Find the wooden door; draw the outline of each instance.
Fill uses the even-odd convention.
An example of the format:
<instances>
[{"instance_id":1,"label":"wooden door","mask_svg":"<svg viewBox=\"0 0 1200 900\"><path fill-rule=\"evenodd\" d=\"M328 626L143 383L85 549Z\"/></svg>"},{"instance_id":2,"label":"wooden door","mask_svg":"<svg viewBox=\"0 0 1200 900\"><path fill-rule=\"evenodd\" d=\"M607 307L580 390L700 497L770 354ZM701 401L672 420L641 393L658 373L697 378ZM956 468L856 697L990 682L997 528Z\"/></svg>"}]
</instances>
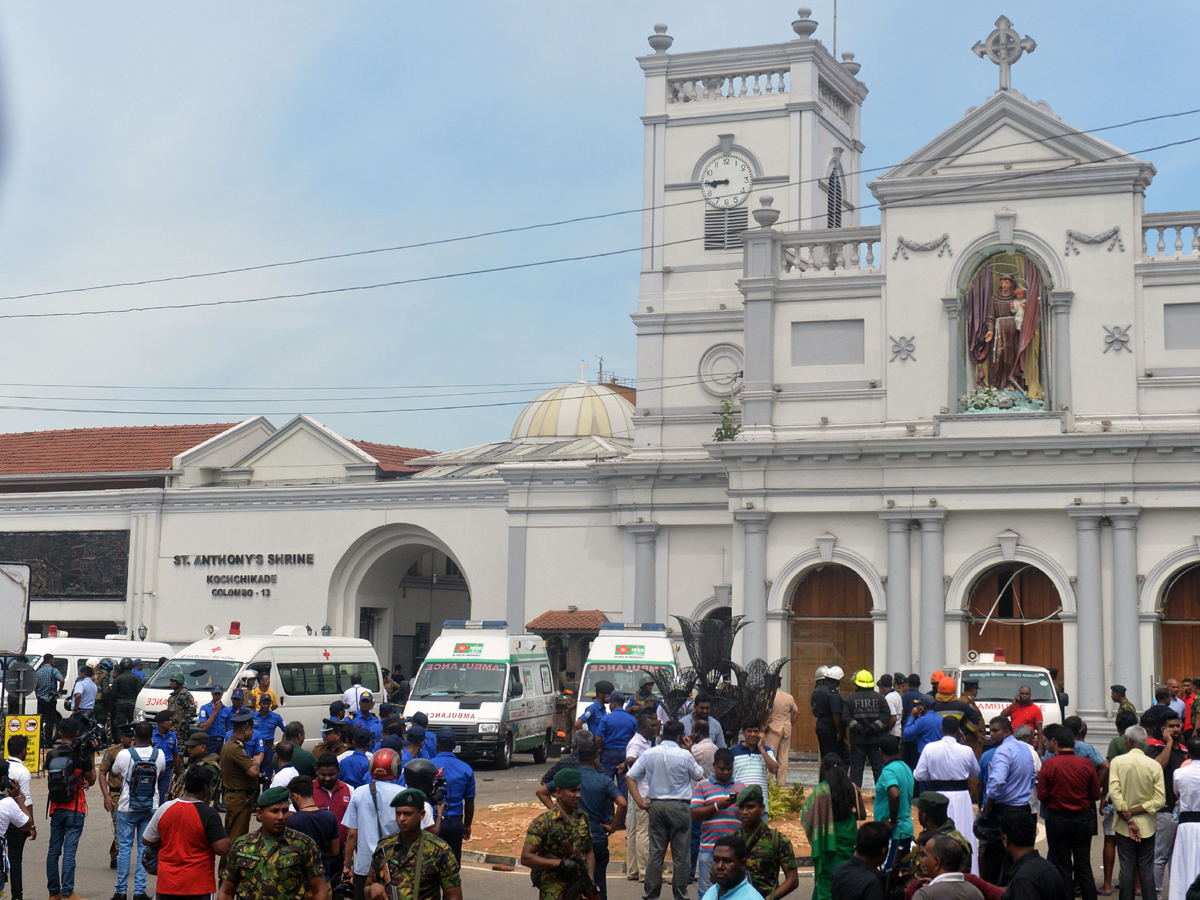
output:
<instances>
[{"instance_id":1,"label":"wooden door","mask_svg":"<svg viewBox=\"0 0 1200 900\"><path fill-rule=\"evenodd\" d=\"M872 667L874 650L873 625L870 616L872 604L867 584L855 573L844 566L831 565L812 570L797 587L793 595L792 610L795 617L791 626L791 691L801 710L801 717L792 735L792 749L814 752L818 749L809 702L814 685L814 672L818 666L841 666L846 676L843 686L848 686L854 670Z\"/></svg>"},{"instance_id":2,"label":"wooden door","mask_svg":"<svg viewBox=\"0 0 1200 900\"><path fill-rule=\"evenodd\" d=\"M1168 678L1194 677L1200 673L1200 565L1184 572L1171 583L1164 601L1161 632L1162 638L1162 666L1156 677L1160 683Z\"/></svg>"},{"instance_id":3,"label":"wooden door","mask_svg":"<svg viewBox=\"0 0 1200 900\"><path fill-rule=\"evenodd\" d=\"M1023 564L1008 564L991 569L979 579L972 590L969 608L969 649L990 653L1003 647L1007 662L1057 668L1061 675L1063 668L1062 622L1056 617L1060 606L1058 593L1048 576L1039 569Z\"/></svg>"}]
</instances>

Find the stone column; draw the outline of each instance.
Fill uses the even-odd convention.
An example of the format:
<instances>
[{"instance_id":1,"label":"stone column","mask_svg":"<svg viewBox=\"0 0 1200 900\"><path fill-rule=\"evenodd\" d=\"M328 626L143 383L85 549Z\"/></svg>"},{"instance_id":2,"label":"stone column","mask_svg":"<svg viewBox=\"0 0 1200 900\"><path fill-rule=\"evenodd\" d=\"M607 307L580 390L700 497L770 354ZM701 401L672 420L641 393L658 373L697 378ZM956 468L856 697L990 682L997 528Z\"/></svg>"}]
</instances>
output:
<instances>
[{"instance_id":1,"label":"stone column","mask_svg":"<svg viewBox=\"0 0 1200 900\"><path fill-rule=\"evenodd\" d=\"M635 544L634 620L638 623L650 623L656 621L656 538L659 528L657 523L638 522L627 525L627 530L634 536Z\"/></svg>"},{"instance_id":2,"label":"stone column","mask_svg":"<svg viewBox=\"0 0 1200 900\"><path fill-rule=\"evenodd\" d=\"M921 615L920 663L922 671L932 671L934 667L946 666L945 623L944 521L946 516L946 510L931 508L915 512L913 517L919 519L921 531L920 607Z\"/></svg>"},{"instance_id":3,"label":"stone column","mask_svg":"<svg viewBox=\"0 0 1200 900\"><path fill-rule=\"evenodd\" d=\"M910 521L909 512L893 511L880 512L880 516L886 521L888 530L887 577L886 589L887 605L886 617L887 627L887 666L889 671L913 672L911 659L912 651L912 629L910 555Z\"/></svg>"},{"instance_id":4,"label":"stone column","mask_svg":"<svg viewBox=\"0 0 1200 900\"><path fill-rule=\"evenodd\" d=\"M743 233L743 277L739 283L743 298L744 379L741 396L743 439L769 439L772 429L774 395L774 304L776 283L781 267L780 235L770 227L780 214L769 206L770 197L762 197L763 207L754 211L756 220L762 227L751 229Z\"/></svg>"},{"instance_id":5,"label":"stone column","mask_svg":"<svg viewBox=\"0 0 1200 900\"><path fill-rule=\"evenodd\" d=\"M1076 708L1079 715L1090 720L1099 720L1105 716L1103 626L1101 594L1101 550L1100 546L1102 509L1081 506L1068 509L1068 513L1075 521L1077 532L1077 574L1076 579L1077 631L1077 649Z\"/></svg>"},{"instance_id":6,"label":"stone column","mask_svg":"<svg viewBox=\"0 0 1200 900\"><path fill-rule=\"evenodd\" d=\"M959 389L958 378L960 365L959 360L960 349L959 342L959 326L960 304L958 296L942 297L942 302L947 313L949 342L948 347L948 391L946 407L951 415L959 412Z\"/></svg>"},{"instance_id":7,"label":"stone column","mask_svg":"<svg viewBox=\"0 0 1200 900\"><path fill-rule=\"evenodd\" d=\"M525 525L510 525L508 529L506 616L511 631L523 631L525 624L524 612L525 608L527 529Z\"/></svg>"},{"instance_id":8,"label":"stone column","mask_svg":"<svg viewBox=\"0 0 1200 900\"><path fill-rule=\"evenodd\" d=\"M1140 649L1137 546L1137 522L1141 509L1136 506L1120 506L1107 512L1112 525L1113 553L1113 597L1114 613L1113 630L1122 649L1114 655L1114 681L1125 685L1130 698L1142 698Z\"/></svg>"},{"instance_id":9,"label":"stone column","mask_svg":"<svg viewBox=\"0 0 1200 900\"><path fill-rule=\"evenodd\" d=\"M1052 343L1053 350L1052 367L1053 396L1052 403L1055 410L1070 410L1072 401L1071 390L1071 368L1069 315L1074 292L1066 291L1051 291L1050 296L1050 304L1053 320Z\"/></svg>"},{"instance_id":10,"label":"stone column","mask_svg":"<svg viewBox=\"0 0 1200 900\"><path fill-rule=\"evenodd\" d=\"M742 655L744 664L755 658L768 659L767 638L767 550L768 528L773 513L764 509L741 509L734 512L734 518L743 524L743 568L744 574L742 604L742 612L746 617L746 625L743 630Z\"/></svg>"}]
</instances>

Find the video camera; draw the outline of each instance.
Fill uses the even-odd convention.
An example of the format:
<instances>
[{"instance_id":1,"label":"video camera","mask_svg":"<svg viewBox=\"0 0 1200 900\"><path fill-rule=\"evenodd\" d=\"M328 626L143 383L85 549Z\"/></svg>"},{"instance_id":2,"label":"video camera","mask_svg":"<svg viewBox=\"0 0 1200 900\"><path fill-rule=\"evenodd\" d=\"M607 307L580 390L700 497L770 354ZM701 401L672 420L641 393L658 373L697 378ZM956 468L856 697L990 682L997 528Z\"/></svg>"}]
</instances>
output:
<instances>
[{"instance_id":1,"label":"video camera","mask_svg":"<svg viewBox=\"0 0 1200 900\"><path fill-rule=\"evenodd\" d=\"M79 724L79 733L70 746L81 758L94 756L99 748L109 743L108 736L104 725L85 713L77 716L77 720Z\"/></svg>"}]
</instances>

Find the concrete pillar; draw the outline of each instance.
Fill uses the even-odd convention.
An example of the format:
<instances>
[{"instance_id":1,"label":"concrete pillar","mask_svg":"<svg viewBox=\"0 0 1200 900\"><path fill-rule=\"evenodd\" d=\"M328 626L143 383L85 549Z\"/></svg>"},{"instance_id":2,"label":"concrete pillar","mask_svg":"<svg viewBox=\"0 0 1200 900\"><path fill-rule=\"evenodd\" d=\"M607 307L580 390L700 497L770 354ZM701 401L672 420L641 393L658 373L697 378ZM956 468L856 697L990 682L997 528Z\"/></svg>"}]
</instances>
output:
<instances>
[{"instance_id":1,"label":"concrete pillar","mask_svg":"<svg viewBox=\"0 0 1200 900\"><path fill-rule=\"evenodd\" d=\"M886 520L888 529L887 578L886 588L887 604L886 618L887 626L887 671L913 672L911 657L912 653L912 629L910 557L910 520L908 513L886 512L880 515Z\"/></svg>"},{"instance_id":2,"label":"concrete pillar","mask_svg":"<svg viewBox=\"0 0 1200 900\"><path fill-rule=\"evenodd\" d=\"M508 533L506 616L510 631L523 633L525 624L526 557L527 541L527 529L524 525L516 526L510 525Z\"/></svg>"},{"instance_id":3,"label":"concrete pillar","mask_svg":"<svg viewBox=\"0 0 1200 900\"><path fill-rule=\"evenodd\" d=\"M1143 703L1139 630L1138 566L1137 561L1137 522L1141 509L1135 506L1122 506L1108 512L1112 527L1113 549L1113 599L1114 613L1113 630L1122 652L1114 654L1114 682L1126 685L1128 696L1136 703Z\"/></svg>"},{"instance_id":4,"label":"concrete pillar","mask_svg":"<svg viewBox=\"0 0 1200 900\"><path fill-rule=\"evenodd\" d=\"M1075 521L1077 532L1077 576L1076 584L1078 669L1076 680L1077 701L1076 708L1079 715L1090 720L1103 719L1106 711L1104 675L1103 616L1101 593L1101 548L1100 544L1102 511L1096 508L1076 507L1067 511Z\"/></svg>"},{"instance_id":5,"label":"concrete pillar","mask_svg":"<svg viewBox=\"0 0 1200 900\"><path fill-rule=\"evenodd\" d=\"M946 666L945 615L944 527L946 510L931 509L913 514L920 522L921 534L920 608L921 612L920 671L932 671L934 667Z\"/></svg>"},{"instance_id":6,"label":"concrete pillar","mask_svg":"<svg viewBox=\"0 0 1200 900\"><path fill-rule=\"evenodd\" d=\"M634 617L636 623L650 623L656 621L656 539L659 528L657 523L638 522L626 526L627 530L634 535L635 548Z\"/></svg>"},{"instance_id":7,"label":"concrete pillar","mask_svg":"<svg viewBox=\"0 0 1200 900\"><path fill-rule=\"evenodd\" d=\"M959 372L961 365L960 361L959 326L960 302L957 296L941 298L947 314L949 342L948 347L948 390L946 407L950 414L955 414L959 412L959 399L960 395Z\"/></svg>"},{"instance_id":8,"label":"concrete pillar","mask_svg":"<svg viewBox=\"0 0 1200 900\"><path fill-rule=\"evenodd\" d=\"M742 612L746 617L746 624L742 632L742 655L744 664L755 658L768 659L767 636L767 552L768 526L773 514L766 509L741 509L734 513L735 520L742 523L744 544L743 561L744 578L743 583Z\"/></svg>"},{"instance_id":9,"label":"concrete pillar","mask_svg":"<svg viewBox=\"0 0 1200 900\"><path fill-rule=\"evenodd\" d=\"M781 254L780 235L770 227L771 213L777 218L779 211L764 209L754 210L756 221L762 218L764 226L746 231L743 235L743 277L739 283L743 298L744 377L741 396L743 439L769 439L773 419L774 393L774 305L776 281L781 270Z\"/></svg>"},{"instance_id":10,"label":"concrete pillar","mask_svg":"<svg viewBox=\"0 0 1200 900\"><path fill-rule=\"evenodd\" d=\"M1052 344L1053 348L1052 373L1052 405L1055 410L1070 410L1072 401L1070 342L1070 311L1074 292L1066 291L1052 291L1050 295L1050 303L1053 319Z\"/></svg>"}]
</instances>

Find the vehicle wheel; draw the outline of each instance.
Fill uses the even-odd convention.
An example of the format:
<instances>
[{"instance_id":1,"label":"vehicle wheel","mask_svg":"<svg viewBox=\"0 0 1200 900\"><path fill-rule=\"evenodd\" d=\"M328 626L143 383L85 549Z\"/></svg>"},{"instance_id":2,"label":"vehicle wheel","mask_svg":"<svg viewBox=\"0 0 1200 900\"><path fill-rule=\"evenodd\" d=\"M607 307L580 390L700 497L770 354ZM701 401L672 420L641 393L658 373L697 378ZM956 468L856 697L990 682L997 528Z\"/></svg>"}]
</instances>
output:
<instances>
[{"instance_id":1,"label":"vehicle wheel","mask_svg":"<svg viewBox=\"0 0 1200 900\"><path fill-rule=\"evenodd\" d=\"M513 739L510 734L497 750L494 759L495 765L497 769L506 770L511 766L513 751Z\"/></svg>"},{"instance_id":2,"label":"vehicle wheel","mask_svg":"<svg viewBox=\"0 0 1200 900\"><path fill-rule=\"evenodd\" d=\"M551 743L551 732L547 731L544 742L540 745L532 750L533 761L538 764L544 764L547 760Z\"/></svg>"}]
</instances>

